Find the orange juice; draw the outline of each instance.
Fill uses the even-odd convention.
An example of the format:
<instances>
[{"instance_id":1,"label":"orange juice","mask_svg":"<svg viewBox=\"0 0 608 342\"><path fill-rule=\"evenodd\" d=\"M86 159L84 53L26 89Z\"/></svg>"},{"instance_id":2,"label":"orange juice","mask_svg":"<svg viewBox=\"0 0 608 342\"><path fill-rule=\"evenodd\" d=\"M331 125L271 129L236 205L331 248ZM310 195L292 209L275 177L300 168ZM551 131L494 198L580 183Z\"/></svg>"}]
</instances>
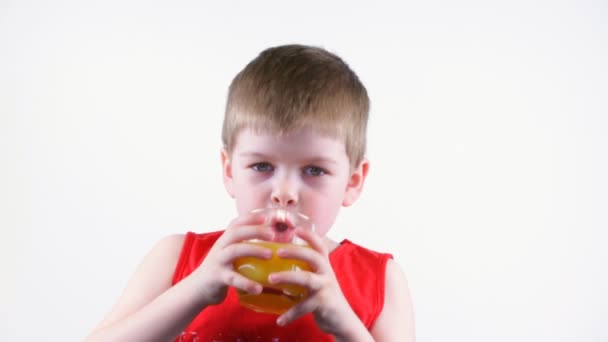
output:
<instances>
[{"instance_id":1,"label":"orange juice","mask_svg":"<svg viewBox=\"0 0 608 342\"><path fill-rule=\"evenodd\" d=\"M238 290L240 304L255 311L268 313L281 314L305 298L308 294L307 289L297 285L285 284L272 285L268 283L268 277L270 273L300 270L311 271L309 265L304 261L293 259L284 259L277 256L276 252L278 248L289 246L293 244L262 241L248 242L247 243L257 244L272 250L273 254L271 259L261 259L253 257L245 257L236 259L234 263L234 269L238 272L246 277L259 283L263 286L262 294L256 295L251 294Z\"/></svg>"}]
</instances>

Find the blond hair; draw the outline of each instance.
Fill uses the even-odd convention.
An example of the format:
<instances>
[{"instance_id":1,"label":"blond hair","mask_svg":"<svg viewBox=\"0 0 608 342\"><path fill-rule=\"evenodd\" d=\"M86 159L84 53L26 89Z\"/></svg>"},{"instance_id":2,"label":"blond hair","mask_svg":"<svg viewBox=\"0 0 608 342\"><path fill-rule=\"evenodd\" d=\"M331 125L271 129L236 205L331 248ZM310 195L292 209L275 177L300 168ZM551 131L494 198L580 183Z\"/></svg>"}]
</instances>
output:
<instances>
[{"instance_id":1,"label":"blond hair","mask_svg":"<svg viewBox=\"0 0 608 342\"><path fill-rule=\"evenodd\" d=\"M344 140L346 151L352 166L356 166L364 158L366 145L366 131L369 109L369 99L365 88L357 76L341 58L319 47L296 45L286 45L265 49L239 73L235 77L230 85L222 131L223 144L227 151L231 153L238 133L244 128L250 128L258 132L268 132L279 135L288 133L300 128L309 127L322 135L336 137Z\"/></svg>"}]
</instances>

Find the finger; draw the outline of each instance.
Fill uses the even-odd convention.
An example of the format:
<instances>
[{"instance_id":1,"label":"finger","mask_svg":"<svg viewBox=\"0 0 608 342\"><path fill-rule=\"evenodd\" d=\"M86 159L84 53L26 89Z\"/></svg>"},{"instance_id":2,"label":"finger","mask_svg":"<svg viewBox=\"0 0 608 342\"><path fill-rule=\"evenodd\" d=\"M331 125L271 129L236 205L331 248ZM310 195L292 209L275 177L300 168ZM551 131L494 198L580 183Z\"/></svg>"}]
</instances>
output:
<instances>
[{"instance_id":1,"label":"finger","mask_svg":"<svg viewBox=\"0 0 608 342\"><path fill-rule=\"evenodd\" d=\"M320 290L323 286L323 282L321 277L315 273L304 271L285 271L281 272L271 273L268 277L268 282L273 285L280 284L289 284L298 285L306 288L313 292Z\"/></svg>"},{"instance_id":2,"label":"finger","mask_svg":"<svg viewBox=\"0 0 608 342\"><path fill-rule=\"evenodd\" d=\"M226 285L231 286L251 294L259 294L263 291L263 286L255 281L251 280L240 274L234 271L224 272L223 281Z\"/></svg>"},{"instance_id":3,"label":"finger","mask_svg":"<svg viewBox=\"0 0 608 342\"><path fill-rule=\"evenodd\" d=\"M328 263L327 258L311 248L308 248L300 246L289 246L287 247L282 247L277 250L277 254L280 258L287 259L295 259L303 261L307 263L314 272L325 272L327 268L331 268L330 264Z\"/></svg>"},{"instance_id":4,"label":"finger","mask_svg":"<svg viewBox=\"0 0 608 342\"><path fill-rule=\"evenodd\" d=\"M224 264L232 263L235 259L243 257L256 257L262 259L270 259L272 256L272 250L264 247L260 245L256 245L248 243L236 243L228 246L222 250L220 258L220 262Z\"/></svg>"},{"instance_id":5,"label":"finger","mask_svg":"<svg viewBox=\"0 0 608 342\"><path fill-rule=\"evenodd\" d=\"M244 225L242 226L235 226L227 229L222 235L220 243L226 245L241 241L254 239L269 240L272 238L273 235L272 228L261 225Z\"/></svg>"},{"instance_id":6,"label":"finger","mask_svg":"<svg viewBox=\"0 0 608 342\"><path fill-rule=\"evenodd\" d=\"M289 310L277 318L277 325L284 326L288 324L306 314L314 311L318 306L314 297L308 297L308 298L289 309Z\"/></svg>"},{"instance_id":7,"label":"finger","mask_svg":"<svg viewBox=\"0 0 608 342\"><path fill-rule=\"evenodd\" d=\"M296 229L296 235L308 243L309 246L320 253L324 255L328 255L328 251L324 241L322 237L312 231L304 229Z\"/></svg>"}]
</instances>

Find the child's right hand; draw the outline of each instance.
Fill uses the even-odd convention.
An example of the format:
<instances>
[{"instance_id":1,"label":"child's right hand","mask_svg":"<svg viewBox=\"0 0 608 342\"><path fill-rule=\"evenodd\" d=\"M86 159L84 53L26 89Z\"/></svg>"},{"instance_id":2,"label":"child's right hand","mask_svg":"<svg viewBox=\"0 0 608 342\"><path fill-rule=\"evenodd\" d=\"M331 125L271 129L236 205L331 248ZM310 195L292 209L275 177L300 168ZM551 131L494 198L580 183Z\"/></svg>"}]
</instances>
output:
<instances>
[{"instance_id":1,"label":"child's right hand","mask_svg":"<svg viewBox=\"0 0 608 342\"><path fill-rule=\"evenodd\" d=\"M241 257L249 256L267 259L272 257L272 250L256 245L242 243L242 241L252 239L263 239L267 240L272 238L271 228L263 225L264 217L258 214L250 214L233 220L225 231L215 243L200 266L193 272L192 276L197 277L200 288L202 299L207 305L217 304L223 301L226 295L228 286L232 286L238 289L254 294L262 293L262 285L243 276L233 269L234 260Z\"/></svg>"}]
</instances>

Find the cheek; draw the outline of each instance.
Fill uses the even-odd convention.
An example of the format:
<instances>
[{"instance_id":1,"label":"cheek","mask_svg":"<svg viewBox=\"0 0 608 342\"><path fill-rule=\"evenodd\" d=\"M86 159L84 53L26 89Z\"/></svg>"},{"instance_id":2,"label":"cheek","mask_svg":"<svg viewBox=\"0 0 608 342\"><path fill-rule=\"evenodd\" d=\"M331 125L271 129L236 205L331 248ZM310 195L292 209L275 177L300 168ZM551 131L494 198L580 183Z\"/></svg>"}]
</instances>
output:
<instances>
[{"instance_id":1,"label":"cheek","mask_svg":"<svg viewBox=\"0 0 608 342\"><path fill-rule=\"evenodd\" d=\"M268 196L267 192L263 187L257 186L246 180L242 180L235 184L234 192L235 194L235 199L238 213L242 215L247 213L254 209L257 209L265 206L267 197Z\"/></svg>"},{"instance_id":2,"label":"cheek","mask_svg":"<svg viewBox=\"0 0 608 342\"><path fill-rule=\"evenodd\" d=\"M317 212L315 219L315 229L318 234L322 236L325 236L327 232L331 229L335 221L340 208L341 207L331 207L324 206L326 207L321 208Z\"/></svg>"},{"instance_id":3,"label":"cheek","mask_svg":"<svg viewBox=\"0 0 608 342\"><path fill-rule=\"evenodd\" d=\"M341 208L342 198L335 193L324 196L317 196L309 202L308 212L314 221L317 233L323 236L328 232L334 223L340 209Z\"/></svg>"}]
</instances>

